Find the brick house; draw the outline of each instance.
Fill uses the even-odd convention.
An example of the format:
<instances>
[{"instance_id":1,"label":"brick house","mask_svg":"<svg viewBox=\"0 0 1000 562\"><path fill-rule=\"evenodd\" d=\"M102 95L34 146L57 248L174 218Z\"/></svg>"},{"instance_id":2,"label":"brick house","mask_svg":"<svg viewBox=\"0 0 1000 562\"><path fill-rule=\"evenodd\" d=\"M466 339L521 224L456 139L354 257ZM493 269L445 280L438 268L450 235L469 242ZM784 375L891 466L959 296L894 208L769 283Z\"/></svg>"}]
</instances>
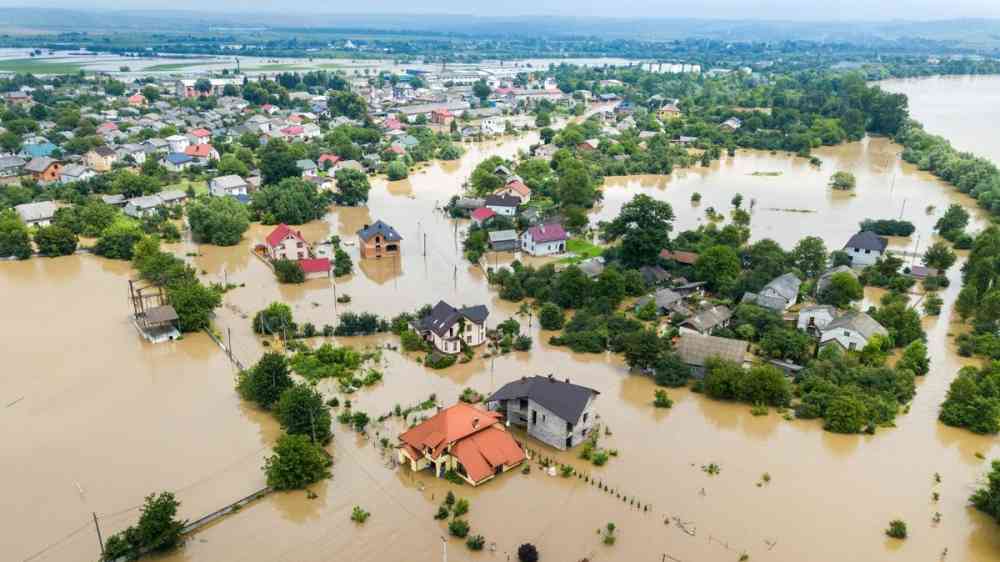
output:
<instances>
[{"instance_id":1,"label":"brick house","mask_svg":"<svg viewBox=\"0 0 1000 562\"><path fill-rule=\"evenodd\" d=\"M403 239L394 228L380 220L370 225L366 225L357 232L359 239L360 254L362 259L371 258L392 257L400 255L400 243Z\"/></svg>"}]
</instances>

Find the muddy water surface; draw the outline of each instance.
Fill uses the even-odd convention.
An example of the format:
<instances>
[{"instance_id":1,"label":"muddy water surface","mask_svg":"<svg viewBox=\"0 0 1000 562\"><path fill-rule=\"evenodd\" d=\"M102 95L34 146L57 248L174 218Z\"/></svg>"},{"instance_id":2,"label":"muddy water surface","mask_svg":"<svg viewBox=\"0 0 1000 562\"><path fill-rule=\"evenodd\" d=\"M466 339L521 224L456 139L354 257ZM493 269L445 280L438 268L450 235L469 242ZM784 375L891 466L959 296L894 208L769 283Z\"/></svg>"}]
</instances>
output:
<instances>
[{"instance_id":1,"label":"muddy water surface","mask_svg":"<svg viewBox=\"0 0 1000 562\"><path fill-rule=\"evenodd\" d=\"M997 560L1000 540L995 524L967 507L965 500L987 464L976 455L998 456L995 440L940 426L935 417L950 380L962 363L948 342L950 311L959 286L956 266L942 317L926 321L933 364L908 413L874 436L841 436L823 432L818 423L751 416L748 406L715 402L683 390L670 390L675 406L667 411L652 408L654 385L647 379L629 374L618 356L579 355L549 346L535 319L519 318L536 339L533 350L432 371L393 350L383 354L384 382L351 396L356 407L376 416L434 395L446 406L467 386L486 393L525 374L551 373L600 390L598 412L610 431L601 444L620 453L601 468L529 441L538 454L571 464L615 490L609 494L577 478L548 477L535 464L529 476L514 472L477 489L451 487L426 475L390 470L375 437L397 434L393 422L373 427L370 440L335 427L333 479L315 488L316 500L302 493L276 494L197 534L170 561L219 561L437 560L447 531L431 517L448 489L471 500L469 523L497 549L472 555L457 539L446 544L451 560L506 560L520 542L535 542L547 560L635 560L732 561L745 551L752 560L936 560L948 548L948 560ZM87 523L88 512L111 513L135 504L150 490L179 488L185 516L192 518L260 487L260 451L278 434L273 421L239 403L232 389L232 373L218 349L200 335L160 348L143 345L124 321L126 268L96 258L72 258L1 265L0 286L20 321L2 323L4 341L11 342L16 369L3 372L3 391L26 399L4 410L11 461L1 469L15 494L0 517L16 537L1 545L21 559ZM375 181L368 209L333 209L324 220L302 227L307 240L338 234L349 241L360 226L380 218L396 226L405 239L400 260L360 263L350 278L311 281L296 287L277 286L268 268L249 253L269 230L255 225L241 246L226 248L177 244L177 254L200 253L189 259L207 278L244 285L228 293L217 323L243 361L254 361L265 349L250 332L248 316L275 299L290 303L298 320L331 325L345 309L391 315L443 298L455 304L488 304L491 326L516 313L517 305L496 300L481 272L460 258L460 225L435 209L457 192L478 160L495 153L511 156L535 140L530 138L471 148L460 162L431 165L402 182ZM898 147L874 140L821 151L822 169L783 156L745 151L709 169L677 172L672 178L612 178L593 220L608 219L635 193L644 192L674 204L678 230L696 225L709 205L725 211L734 192L757 200L752 221L755 238L772 237L787 247L806 234L822 235L830 248L840 247L862 218L903 216L917 224L925 248L935 216L924 209L961 201L948 187L898 161ZM79 560L96 556L96 539L85 530L38 559ZM852 170L860 180L855 194L831 193L825 181L837 169ZM894 517L908 521L911 538L901 543L887 540L881 532ZM602 545L596 529L615 521L621 534L613 548ZM348 521L355 504L373 513L364 527ZM361 347L394 342L389 336L341 341ZM631 506L619 494L652 506L648 513ZM700 466L717 463L722 473L709 477ZM334 293L351 295L352 303L334 305ZM699 209L690 206L693 191L704 195ZM893 241L901 249L917 241ZM758 486L767 471L772 481Z\"/></svg>"}]
</instances>

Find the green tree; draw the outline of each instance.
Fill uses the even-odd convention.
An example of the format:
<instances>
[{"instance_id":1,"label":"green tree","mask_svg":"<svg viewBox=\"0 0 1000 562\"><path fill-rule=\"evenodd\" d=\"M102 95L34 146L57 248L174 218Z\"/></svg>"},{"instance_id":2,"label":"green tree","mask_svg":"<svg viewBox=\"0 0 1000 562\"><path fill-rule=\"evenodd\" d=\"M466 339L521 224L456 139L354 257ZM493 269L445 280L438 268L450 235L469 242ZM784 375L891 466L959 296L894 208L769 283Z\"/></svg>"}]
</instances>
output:
<instances>
[{"instance_id":1,"label":"green tree","mask_svg":"<svg viewBox=\"0 0 1000 562\"><path fill-rule=\"evenodd\" d=\"M284 140L275 138L259 149L261 178L264 185L277 184L287 178L300 178L301 173L296 164L296 157L292 153L288 145Z\"/></svg>"},{"instance_id":2,"label":"green tree","mask_svg":"<svg viewBox=\"0 0 1000 562\"><path fill-rule=\"evenodd\" d=\"M291 284L298 284L305 282L305 274L299 262L285 259L279 259L272 262L275 274L280 283Z\"/></svg>"},{"instance_id":3,"label":"green tree","mask_svg":"<svg viewBox=\"0 0 1000 562\"><path fill-rule=\"evenodd\" d=\"M361 120L367 115L367 107L363 98L351 91L336 91L328 100L328 106L331 112L335 116L344 116L350 119Z\"/></svg>"},{"instance_id":4,"label":"green tree","mask_svg":"<svg viewBox=\"0 0 1000 562\"><path fill-rule=\"evenodd\" d=\"M249 213L244 205L232 197L214 197L204 196L196 199L188 205L187 214L192 234L196 241L223 246L231 246L239 243L243 234L249 227Z\"/></svg>"},{"instance_id":5,"label":"green tree","mask_svg":"<svg viewBox=\"0 0 1000 562\"><path fill-rule=\"evenodd\" d=\"M541 308L539 314L539 322L542 328L546 330L558 330L562 328L564 323L564 315L562 309L553 303L545 303Z\"/></svg>"},{"instance_id":6,"label":"green tree","mask_svg":"<svg viewBox=\"0 0 1000 562\"><path fill-rule=\"evenodd\" d=\"M867 418L865 407L859 398L847 393L843 393L834 397L827 406L824 418L824 429L837 433L859 433L866 426Z\"/></svg>"},{"instance_id":7,"label":"green tree","mask_svg":"<svg viewBox=\"0 0 1000 562\"><path fill-rule=\"evenodd\" d=\"M232 175L245 176L249 173L249 169L246 163L239 159L235 153L228 153L223 155L217 163L216 168L220 175Z\"/></svg>"},{"instance_id":8,"label":"green tree","mask_svg":"<svg viewBox=\"0 0 1000 562\"><path fill-rule=\"evenodd\" d=\"M975 490L970 499L973 506L980 511L990 516L998 522L1000 522L1000 461L994 459L991 464L991 469L987 476L987 481L983 487Z\"/></svg>"},{"instance_id":9,"label":"green tree","mask_svg":"<svg viewBox=\"0 0 1000 562\"><path fill-rule=\"evenodd\" d=\"M275 414L282 428L289 434L309 436L314 442L326 444L331 438L331 418L329 410L324 403L322 395L309 386L300 384L291 387L283 391L275 407Z\"/></svg>"},{"instance_id":10,"label":"green tree","mask_svg":"<svg viewBox=\"0 0 1000 562\"><path fill-rule=\"evenodd\" d=\"M937 231L943 235L954 232L964 230L968 224L970 219L970 214L960 204L951 204L942 217L939 218L934 227Z\"/></svg>"},{"instance_id":11,"label":"green tree","mask_svg":"<svg viewBox=\"0 0 1000 562\"><path fill-rule=\"evenodd\" d=\"M32 250L31 241L28 229L20 220L15 212L11 210L0 211L0 257L8 257L12 256L18 259L28 259L32 254Z\"/></svg>"},{"instance_id":12,"label":"green tree","mask_svg":"<svg viewBox=\"0 0 1000 562\"><path fill-rule=\"evenodd\" d=\"M926 375L929 371L929 360L927 347L922 341L916 340L907 345L896 365L897 368L902 368L911 370L917 375Z\"/></svg>"},{"instance_id":13,"label":"green tree","mask_svg":"<svg viewBox=\"0 0 1000 562\"><path fill-rule=\"evenodd\" d=\"M370 184L367 175L360 171L352 169L343 169L336 172L335 177L337 183L338 193L336 197L338 205L355 206L367 203L370 189Z\"/></svg>"},{"instance_id":14,"label":"green tree","mask_svg":"<svg viewBox=\"0 0 1000 562\"><path fill-rule=\"evenodd\" d=\"M318 191L316 186L296 177L286 178L276 185L267 185L255 192L252 197L251 209L266 224L283 223L293 225L297 225L322 218L328 206L326 196Z\"/></svg>"},{"instance_id":15,"label":"green tree","mask_svg":"<svg viewBox=\"0 0 1000 562\"><path fill-rule=\"evenodd\" d=\"M820 293L818 297L819 302L823 304L827 304L842 308L848 307L852 302L863 298L863 287L856 277L850 272L842 271L830 276L829 283Z\"/></svg>"},{"instance_id":16,"label":"green tree","mask_svg":"<svg viewBox=\"0 0 1000 562\"><path fill-rule=\"evenodd\" d=\"M485 80L480 80L473 84L473 95L474 95L481 100L484 101L489 97L492 92L491 88L488 85Z\"/></svg>"},{"instance_id":17,"label":"green tree","mask_svg":"<svg viewBox=\"0 0 1000 562\"><path fill-rule=\"evenodd\" d=\"M131 260L133 256L133 249L136 243L143 238L144 234L141 228L134 222L122 219L117 221L103 231L98 239L94 249L95 254L111 259Z\"/></svg>"},{"instance_id":18,"label":"green tree","mask_svg":"<svg viewBox=\"0 0 1000 562\"><path fill-rule=\"evenodd\" d=\"M135 560L148 552L164 552L181 545L181 531L187 522L176 517L180 502L176 500L174 493L164 492L157 495L151 494L145 498L138 523L108 537L102 557L103 561L112 561L121 558Z\"/></svg>"},{"instance_id":19,"label":"green tree","mask_svg":"<svg viewBox=\"0 0 1000 562\"><path fill-rule=\"evenodd\" d=\"M213 315L213 311L221 305L222 298L218 290L203 285L195 279L184 282L171 284L167 289L167 298L169 303L175 310L179 318L179 329L184 332L191 332L205 329L209 327Z\"/></svg>"},{"instance_id":20,"label":"green tree","mask_svg":"<svg viewBox=\"0 0 1000 562\"><path fill-rule=\"evenodd\" d=\"M853 173L845 171L837 171L831 177L830 184L834 189L843 190L851 190L855 188L856 184L856 179Z\"/></svg>"},{"instance_id":21,"label":"green tree","mask_svg":"<svg viewBox=\"0 0 1000 562\"><path fill-rule=\"evenodd\" d=\"M588 169L584 162L574 159L566 159L559 165L558 178L556 185L556 199L563 207L572 207L591 208L599 196L592 173ZM660 203L669 207L668 203Z\"/></svg>"},{"instance_id":22,"label":"green tree","mask_svg":"<svg viewBox=\"0 0 1000 562\"><path fill-rule=\"evenodd\" d=\"M928 248L923 257L923 263L927 266L940 270L942 274L954 264L957 258L956 254L953 252L948 244L942 241L938 241Z\"/></svg>"},{"instance_id":23,"label":"green tree","mask_svg":"<svg viewBox=\"0 0 1000 562\"><path fill-rule=\"evenodd\" d=\"M398 181L407 178L408 174L408 169L405 163L399 160L395 160L390 162L387 168L387 176L390 181Z\"/></svg>"},{"instance_id":24,"label":"green tree","mask_svg":"<svg viewBox=\"0 0 1000 562\"><path fill-rule=\"evenodd\" d=\"M658 201L645 194L640 194L624 205L618 216L605 227L605 236L610 240L621 240L621 258L626 266L635 268L645 265L655 264L661 251L667 247L674 217L673 211L669 203Z\"/></svg>"},{"instance_id":25,"label":"green tree","mask_svg":"<svg viewBox=\"0 0 1000 562\"><path fill-rule=\"evenodd\" d=\"M73 254L76 250L78 242L78 238L71 230L57 225L46 226L36 230L34 236L34 240L40 254L44 256L61 256Z\"/></svg>"},{"instance_id":26,"label":"green tree","mask_svg":"<svg viewBox=\"0 0 1000 562\"><path fill-rule=\"evenodd\" d=\"M253 327L254 333L268 335L277 335L294 334L297 328L293 318L291 308L286 304L277 302L273 302L266 308L256 313L253 319Z\"/></svg>"},{"instance_id":27,"label":"green tree","mask_svg":"<svg viewBox=\"0 0 1000 562\"><path fill-rule=\"evenodd\" d=\"M660 339L654 330L639 330L625 335L623 341L625 362L631 369L643 372L652 371L661 356L662 346Z\"/></svg>"},{"instance_id":28,"label":"green tree","mask_svg":"<svg viewBox=\"0 0 1000 562\"><path fill-rule=\"evenodd\" d=\"M264 469L267 479L268 486L277 490L285 490L300 489L330 476L329 469L331 462L321 445L314 443L307 437L303 435L286 435L279 438L271 456L266 459Z\"/></svg>"},{"instance_id":29,"label":"green tree","mask_svg":"<svg viewBox=\"0 0 1000 562\"><path fill-rule=\"evenodd\" d=\"M823 272L826 266L828 257L827 251L824 243L821 238L813 236L807 236L799 241L792 251L790 256L793 264L808 278L816 278Z\"/></svg>"},{"instance_id":30,"label":"green tree","mask_svg":"<svg viewBox=\"0 0 1000 562\"><path fill-rule=\"evenodd\" d=\"M691 368L681 360L682 359L673 351L661 353L654 366L654 380L657 385L671 387L680 387L686 385L691 375Z\"/></svg>"},{"instance_id":31,"label":"green tree","mask_svg":"<svg viewBox=\"0 0 1000 562\"><path fill-rule=\"evenodd\" d=\"M195 81L194 87L195 91L202 95L208 95L212 90L212 86L210 80L204 78L200 78Z\"/></svg>"},{"instance_id":32,"label":"green tree","mask_svg":"<svg viewBox=\"0 0 1000 562\"><path fill-rule=\"evenodd\" d=\"M575 308L583 303L587 302L589 294L592 289L592 284L590 280L578 266L571 265L557 275L554 291L555 302L565 308Z\"/></svg>"},{"instance_id":33,"label":"green tree","mask_svg":"<svg viewBox=\"0 0 1000 562\"><path fill-rule=\"evenodd\" d=\"M733 285L740 273L741 265L739 257L733 249L727 246L718 245L712 247L700 254L694 266L695 275L698 279L706 282L710 290L718 292L723 292Z\"/></svg>"},{"instance_id":34,"label":"green tree","mask_svg":"<svg viewBox=\"0 0 1000 562\"><path fill-rule=\"evenodd\" d=\"M874 319L884 326L888 331L892 340L897 347L905 346L914 341L927 339L920 321L919 315L914 309L910 308L904 303L893 303L877 309L873 315Z\"/></svg>"},{"instance_id":35,"label":"green tree","mask_svg":"<svg viewBox=\"0 0 1000 562\"><path fill-rule=\"evenodd\" d=\"M263 409L270 409L277 403L283 392L294 384L290 376L288 362L283 354L276 352L268 352L263 355L256 365L249 369L240 373L237 384L237 390L244 399L254 402Z\"/></svg>"}]
</instances>

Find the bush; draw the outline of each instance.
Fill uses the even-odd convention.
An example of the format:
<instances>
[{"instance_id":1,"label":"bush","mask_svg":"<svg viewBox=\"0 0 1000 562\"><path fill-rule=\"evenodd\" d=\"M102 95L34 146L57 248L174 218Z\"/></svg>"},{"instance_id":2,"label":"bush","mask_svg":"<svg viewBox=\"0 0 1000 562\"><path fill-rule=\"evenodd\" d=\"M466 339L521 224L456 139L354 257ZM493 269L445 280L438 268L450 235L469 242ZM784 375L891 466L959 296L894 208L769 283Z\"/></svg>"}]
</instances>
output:
<instances>
[{"instance_id":1,"label":"bush","mask_svg":"<svg viewBox=\"0 0 1000 562\"><path fill-rule=\"evenodd\" d=\"M462 538L466 537L470 529L469 524L465 520L459 519L453 519L448 526L448 530L450 535L458 538Z\"/></svg>"},{"instance_id":2,"label":"bush","mask_svg":"<svg viewBox=\"0 0 1000 562\"><path fill-rule=\"evenodd\" d=\"M293 334L298 330L293 320L291 308L287 305L282 303L274 302L264 309L255 314L253 321L253 329L254 333L265 335L285 334L286 333Z\"/></svg>"},{"instance_id":3,"label":"bush","mask_svg":"<svg viewBox=\"0 0 1000 562\"><path fill-rule=\"evenodd\" d=\"M659 389L654 392L654 406L658 408L669 408L673 405L672 401L664 390Z\"/></svg>"},{"instance_id":4,"label":"bush","mask_svg":"<svg viewBox=\"0 0 1000 562\"><path fill-rule=\"evenodd\" d=\"M987 482L985 486L976 490L971 497L970 500L975 508L993 517L996 521L1000 522L1000 461L994 460L991 464L991 470L987 478Z\"/></svg>"},{"instance_id":5,"label":"bush","mask_svg":"<svg viewBox=\"0 0 1000 562\"><path fill-rule=\"evenodd\" d=\"M466 544L469 549L475 551L480 551L484 548L485 544L485 538L481 535L473 535L467 539Z\"/></svg>"},{"instance_id":6,"label":"bush","mask_svg":"<svg viewBox=\"0 0 1000 562\"><path fill-rule=\"evenodd\" d=\"M304 435L311 438L320 443L327 443L332 436L331 429L331 416L329 410L324 406L322 395L310 386L300 384L288 388L282 392L275 408L275 414L283 429L289 434Z\"/></svg>"},{"instance_id":7,"label":"bush","mask_svg":"<svg viewBox=\"0 0 1000 562\"><path fill-rule=\"evenodd\" d=\"M564 324L564 314L561 308L554 304L550 303L546 303L541 308L539 314L539 322L542 328L546 330L558 330L562 328Z\"/></svg>"},{"instance_id":8,"label":"bush","mask_svg":"<svg viewBox=\"0 0 1000 562\"><path fill-rule=\"evenodd\" d=\"M332 463L320 445L314 443L304 436L300 435L283 435L278 441L274 448L274 454L266 459L264 469L267 476L267 485L277 490L299 489L330 476L329 468Z\"/></svg>"},{"instance_id":9,"label":"bush","mask_svg":"<svg viewBox=\"0 0 1000 562\"><path fill-rule=\"evenodd\" d=\"M389 327L388 323L372 313L362 313L346 312L340 316L340 322L333 333L338 336L350 336L369 335L388 331Z\"/></svg>"},{"instance_id":10,"label":"bush","mask_svg":"<svg viewBox=\"0 0 1000 562\"><path fill-rule=\"evenodd\" d=\"M370 516L370 513L366 511L359 506L354 506L351 515L350 519L354 522L360 524L364 524Z\"/></svg>"},{"instance_id":11,"label":"bush","mask_svg":"<svg viewBox=\"0 0 1000 562\"><path fill-rule=\"evenodd\" d=\"M272 262L275 274L280 283L295 284L303 283L305 280L305 274L299 263L295 261L284 259L280 259Z\"/></svg>"},{"instance_id":12,"label":"bush","mask_svg":"<svg viewBox=\"0 0 1000 562\"><path fill-rule=\"evenodd\" d=\"M882 236L892 236L909 237L915 230L915 226L909 221L893 219L881 219L877 220L871 219L866 219L860 223L860 229L870 231Z\"/></svg>"},{"instance_id":13,"label":"bush","mask_svg":"<svg viewBox=\"0 0 1000 562\"><path fill-rule=\"evenodd\" d=\"M457 360L457 356L440 353L435 351L427 354L424 361L425 365L433 369L444 369L454 365Z\"/></svg>"},{"instance_id":14,"label":"bush","mask_svg":"<svg viewBox=\"0 0 1000 562\"><path fill-rule=\"evenodd\" d=\"M519 562L537 562L539 559L539 554L537 548L533 545L529 543L525 543L518 546L517 556Z\"/></svg>"},{"instance_id":15,"label":"bush","mask_svg":"<svg viewBox=\"0 0 1000 562\"><path fill-rule=\"evenodd\" d=\"M401 345L404 351L412 352L413 351L418 351L424 349L425 345L424 339L414 330L410 329L401 334Z\"/></svg>"},{"instance_id":16,"label":"bush","mask_svg":"<svg viewBox=\"0 0 1000 562\"><path fill-rule=\"evenodd\" d=\"M518 351L527 351L531 349L532 343L532 337L524 335L521 335L514 338L513 344L513 348Z\"/></svg>"},{"instance_id":17,"label":"bush","mask_svg":"<svg viewBox=\"0 0 1000 562\"><path fill-rule=\"evenodd\" d=\"M237 382L237 390L243 399L255 402L262 408L269 409L276 403L285 391L293 386L293 382L289 374L287 359L282 354L275 352L269 352L264 354L258 363L250 369L239 374Z\"/></svg>"},{"instance_id":18,"label":"bush","mask_svg":"<svg viewBox=\"0 0 1000 562\"><path fill-rule=\"evenodd\" d=\"M462 498L456 501L453 506L452 511L454 517L457 518L468 513L469 509L469 500Z\"/></svg>"},{"instance_id":19,"label":"bush","mask_svg":"<svg viewBox=\"0 0 1000 562\"><path fill-rule=\"evenodd\" d=\"M434 517L434 519L438 520L442 520L446 519L450 516L450 512L446 507L442 505L443 506L439 506L438 510Z\"/></svg>"},{"instance_id":20,"label":"bush","mask_svg":"<svg viewBox=\"0 0 1000 562\"><path fill-rule=\"evenodd\" d=\"M60 226L53 225L46 227L41 227L37 229L34 236L34 240L40 254L49 257L69 255L74 253L77 249L78 239L76 235L68 229Z\"/></svg>"},{"instance_id":21,"label":"bush","mask_svg":"<svg viewBox=\"0 0 1000 562\"><path fill-rule=\"evenodd\" d=\"M907 526L904 521L897 519L891 521L888 528L886 529L885 533L890 537L898 539L903 539L907 538Z\"/></svg>"},{"instance_id":22,"label":"bush","mask_svg":"<svg viewBox=\"0 0 1000 562\"><path fill-rule=\"evenodd\" d=\"M338 277L350 274L353 270L353 263L348 253L338 247L335 252L334 263L334 276Z\"/></svg>"},{"instance_id":23,"label":"bush","mask_svg":"<svg viewBox=\"0 0 1000 562\"><path fill-rule=\"evenodd\" d=\"M387 176L390 181L398 181L407 178L408 174L408 169L405 163L395 159L394 161L390 162L387 168Z\"/></svg>"},{"instance_id":24,"label":"bush","mask_svg":"<svg viewBox=\"0 0 1000 562\"><path fill-rule=\"evenodd\" d=\"M188 222L195 241L223 246L231 246L239 243L243 234L249 227L249 213L245 205L231 197L207 197L200 197L191 203L187 208Z\"/></svg>"}]
</instances>

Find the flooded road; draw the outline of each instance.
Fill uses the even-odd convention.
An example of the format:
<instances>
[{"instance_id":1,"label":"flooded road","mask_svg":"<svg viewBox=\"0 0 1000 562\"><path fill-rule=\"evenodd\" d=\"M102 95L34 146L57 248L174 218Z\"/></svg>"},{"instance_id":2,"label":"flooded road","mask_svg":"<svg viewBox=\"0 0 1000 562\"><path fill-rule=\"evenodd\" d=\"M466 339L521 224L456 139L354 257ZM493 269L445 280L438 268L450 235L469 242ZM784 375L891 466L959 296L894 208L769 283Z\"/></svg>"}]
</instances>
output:
<instances>
[{"instance_id":1,"label":"flooded road","mask_svg":"<svg viewBox=\"0 0 1000 562\"><path fill-rule=\"evenodd\" d=\"M391 421L372 427L369 441L336 424L333 478L315 487L316 500L301 493L275 494L198 533L181 550L161 560L192 562L223 561L438 560L447 530L432 517L448 489L471 500L468 522L497 549L472 554L458 539L447 542L449 560L507 560L522 541L537 544L544 560L632 560L735 561L744 551L753 560L941 560L983 561L1000 559L1000 533L995 523L965 505L989 458L1000 456L995 440L937 424L937 410L957 369L967 361L956 356L947 336L960 273L954 268L941 317L926 320L932 366L908 412L872 437L823 433L819 423L751 415L749 406L711 401L685 390L668 390L675 406L666 411L653 408L653 382L629 373L617 355L578 355L547 345L548 336L532 319L533 350L432 371L396 351L383 353L384 381L350 396L356 408L377 416L435 395L442 406L452 404L465 386L486 393L524 375L551 373L601 391L596 410L611 434L600 439L603 447L620 451L602 468L528 440L538 455L569 464L614 490L609 494L583 479L546 476L534 462L529 476L514 471L476 489L450 485L423 474L389 470L375 435L395 437L400 428ZM0 472L11 497L0 516L7 529L0 549L20 561L67 534L83 529L36 560L93 560L97 554L96 538L86 525L92 510L104 515L138 504L147 492L178 489L184 517L194 518L261 487L260 459L279 431L271 419L240 403L232 387L232 371L220 350L201 334L161 348L144 345L124 320L126 267L83 255L53 260L0 264L0 290L9 304L0 331L13 359L2 376L3 406L24 394L24 400L3 410L6 459ZM336 234L350 242L361 225L382 218L403 234L402 257L397 261L358 262L356 245L348 248L358 266L351 277L281 287L249 249L271 229L253 225L242 245L229 248L176 244L176 253L200 252L190 260L206 279L246 285L228 292L216 325L244 362L252 362L264 351L245 318L275 299L291 304L297 321L332 325L345 309L390 316L443 298L455 305L487 303L491 326L515 314L518 305L497 300L480 271L463 260L455 223L434 209L458 191L476 163L493 154L511 156L535 140L530 138L472 147L460 162L433 164L402 182L375 180L367 209L332 209L325 219L301 228L310 242ZM611 178L593 220L609 219L636 192L672 202L678 231L698 224L708 206L728 211L733 193L757 200L752 223L754 238L772 237L788 248L803 235L822 235L830 249L839 248L864 218L905 217L917 225L923 249L932 239L928 204L940 211L960 197L950 188L898 160L898 148L880 139L819 151L821 170L785 155L743 151L712 168L681 171L668 178ZM859 180L854 194L831 193L826 180L838 169L852 170ZM896 517L908 522L911 538L901 542L887 540L882 531ZM617 545L605 547L596 531L610 521L619 527ZM360 347L398 342L390 335L340 341ZM348 520L355 504L373 514L363 527ZM134 521L135 510L107 522L112 531ZM334 305L334 293L351 295L352 303ZM722 470L712 477L700 468L712 462ZM704 196L699 207L689 204L694 190ZM645 512L616 496L652 506ZM323 382L320 390L333 395L335 386ZM771 208L811 210L801 214Z\"/></svg>"}]
</instances>

